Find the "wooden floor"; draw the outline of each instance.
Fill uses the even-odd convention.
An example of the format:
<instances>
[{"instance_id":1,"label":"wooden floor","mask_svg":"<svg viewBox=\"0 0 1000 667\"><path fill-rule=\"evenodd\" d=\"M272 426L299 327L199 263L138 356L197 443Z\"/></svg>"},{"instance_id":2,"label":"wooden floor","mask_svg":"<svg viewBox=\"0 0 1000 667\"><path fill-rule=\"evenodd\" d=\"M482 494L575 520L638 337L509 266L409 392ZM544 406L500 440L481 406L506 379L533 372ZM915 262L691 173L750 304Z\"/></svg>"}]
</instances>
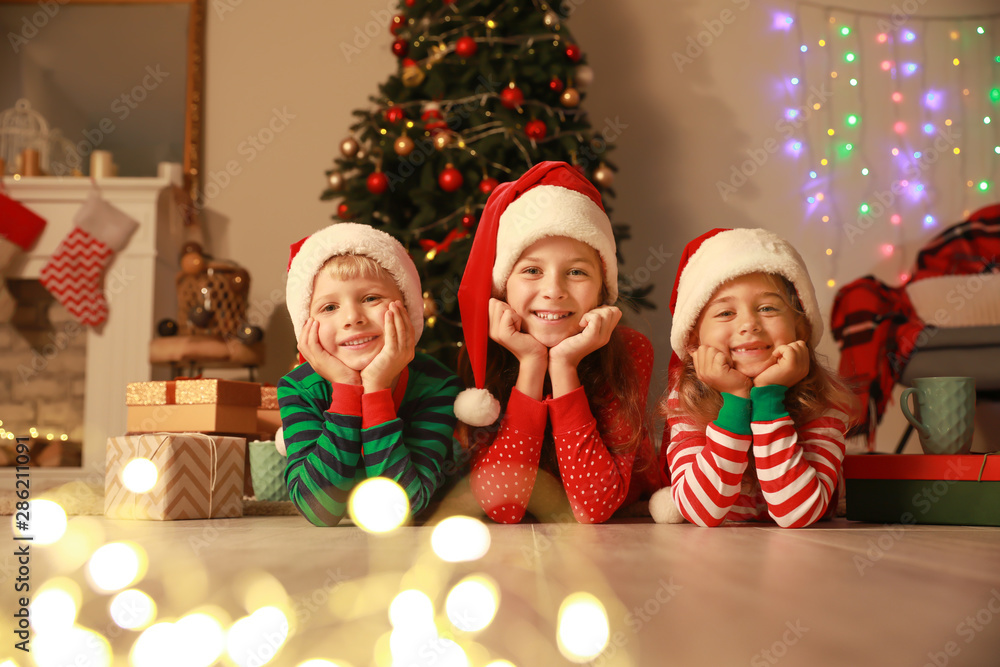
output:
<instances>
[{"instance_id":1,"label":"wooden floor","mask_svg":"<svg viewBox=\"0 0 1000 667\"><path fill-rule=\"evenodd\" d=\"M174 620L201 608L229 623L266 604L286 609L292 629L270 664L295 666L315 657L353 665L459 665L442 657L456 640L475 667L503 658L520 667L572 664L557 649L557 620L561 602L573 592L589 592L605 605L609 642L594 665L761 665L1000 666L1000 528L865 525L839 520L801 531L754 525L713 528L657 525L637 519L603 525L533 524L488 526L492 546L481 560L445 563L430 549L431 527L404 527L384 535L368 534L355 527L314 528L297 516L276 516L207 521L148 522L113 521L98 517L72 517L75 534L93 535L92 543L130 539L149 557L145 577L134 585L158 602L158 621ZM140 633L118 629L108 616L109 595L94 593L84 575L85 544L67 552L57 545L32 548L32 581L36 584L58 574L78 582L83 593L77 623L107 636L120 666ZM400 590L420 588L434 600L439 637L391 663L388 606ZM463 577L478 573L492 578L499 590L499 607L491 624L475 635L458 631L449 624L444 602L449 590ZM600 629L578 624L569 626L599 642ZM17 665L33 664L15 655Z\"/></svg>"}]
</instances>

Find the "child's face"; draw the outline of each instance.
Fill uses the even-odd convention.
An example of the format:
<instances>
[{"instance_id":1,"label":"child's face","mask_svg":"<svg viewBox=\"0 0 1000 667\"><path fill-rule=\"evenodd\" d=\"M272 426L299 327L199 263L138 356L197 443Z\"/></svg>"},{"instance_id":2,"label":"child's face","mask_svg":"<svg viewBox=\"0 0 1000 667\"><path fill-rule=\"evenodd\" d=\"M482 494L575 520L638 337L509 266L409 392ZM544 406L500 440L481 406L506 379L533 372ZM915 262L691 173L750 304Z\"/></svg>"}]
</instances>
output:
<instances>
[{"instance_id":1,"label":"child's face","mask_svg":"<svg viewBox=\"0 0 1000 667\"><path fill-rule=\"evenodd\" d=\"M735 369L752 379L774 363L771 356L775 348L798 340L797 329L798 315L786 301L778 281L759 272L734 279L720 286L713 295L699 317L695 330L697 338L693 345L706 345L717 349L728 355Z\"/></svg>"},{"instance_id":2,"label":"child's face","mask_svg":"<svg viewBox=\"0 0 1000 667\"><path fill-rule=\"evenodd\" d=\"M603 284L603 269L599 255L594 248L580 241L565 237L546 237L526 248L515 264L506 285L506 301L522 320L522 331L529 334L548 347L553 347L563 340L582 331L579 321L585 313L599 306Z\"/></svg>"},{"instance_id":3,"label":"child's face","mask_svg":"<svg viewBox=\"0 0 1000 667\"><path fill-rule=\"evenodd\" d=\"M310 316L319 323L319 339L324 349L354 371L361 372L382 349L384 344L384 315L390 304L396 300L402 301L402 296L394 281L387 277L356 277L346 280L336 277L324 268L316 276L310 308Z\"/></svg>"}]
</instances>

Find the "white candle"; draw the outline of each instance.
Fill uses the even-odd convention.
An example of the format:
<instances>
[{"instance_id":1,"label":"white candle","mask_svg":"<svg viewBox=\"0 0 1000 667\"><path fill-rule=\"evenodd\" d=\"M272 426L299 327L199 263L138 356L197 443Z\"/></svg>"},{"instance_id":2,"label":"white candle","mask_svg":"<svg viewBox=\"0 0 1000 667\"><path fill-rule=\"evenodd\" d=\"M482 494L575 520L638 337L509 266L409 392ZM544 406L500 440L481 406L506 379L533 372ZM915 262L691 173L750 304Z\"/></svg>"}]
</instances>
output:
<instances>
[{"instance_id":1,"label":"white candle","mask_svg":"<svg viewBox=\"0 0 1000 667\"><path fill-rule=\"evenodd\" d=\"M112 156L109 151L101 150L94 150L91 156L90 163L90 176L96 178L107 178L113 176L113 167Z\"/></svg>"}]
</instances>

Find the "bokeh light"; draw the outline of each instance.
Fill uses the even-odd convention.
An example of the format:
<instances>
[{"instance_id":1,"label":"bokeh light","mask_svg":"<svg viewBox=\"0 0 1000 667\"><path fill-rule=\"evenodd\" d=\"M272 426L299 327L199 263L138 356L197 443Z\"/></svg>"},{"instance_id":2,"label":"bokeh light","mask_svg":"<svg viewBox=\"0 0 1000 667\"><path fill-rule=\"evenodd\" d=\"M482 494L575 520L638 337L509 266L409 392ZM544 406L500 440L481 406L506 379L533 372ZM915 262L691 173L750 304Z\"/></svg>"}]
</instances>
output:
<instances>
[{"instance_id":1,"label":"bokeh light","mask_svg":"<svg viewBox=\"0 0 1000 667\"><path fill-rule=\"evenodd\" d=\"M352 667L349 663L342 661L332 661L324 659L311 659L300 663L295 667Z\"/></svg>"},{"instance_id":2,"label":"bokeh light","mask_svg":"<svg viewBox=\"0 0 1000 667\"><path fill-rule=\"evenodd\" d=\"M353 522L367 532L378 533L388 532L397 528L405 522L409 514L409 502L406 493L395 481L381 477L363 480L352 492L349 501L349 512Z\"/></svg>"},{"instance_id":3,"label":"bokeh light","mask_svg":"<svg viewBox=\"0 0 1000 667\"><path fill-rule=\"evenodd\" d=\"M390 604L388 612L391 625L395 628L400 628L413 625L434 624L434 607L432 601L426 593L415 589L409 589L398 593Z\"/></svg>"},{"instance_id":4,"label":"bokeh light","mask_svg":"<svg viewBox=\"0 0 1000 667\"><path fill-rule=\"evenodd\" d=\"M499 604L499 594L496 584L490 579L481 575L474 575L464 579L451 589L446 599L445 607L448 618L455 627L466 632L475 632L486 628L492 621L496 614Z\"/></svg>"},{"instance_id":5,"label":"bokeh light","mask_svg":"<svg viewBox=\"0 0 1000 667\"><path fill-rule=\"evenodd\" d=\"M126 488L135 493L146 493L155 486L158 478L158 470L154 464L149 459L143 458L136 458L127 463L122 470L122 482Z\"/></svg>"},{"instance_id":6,"label":"bokeh light","mask_svg":"<svg viewBox=\"0 0 1000 667\"><path fill-rule=\"evenodd\" d=\"M120 627L124 629L135 630L143 629L155 620L157 612L155 601L148 595L139 589L130 589L121 592L113 598L109 606L109 613L113 621Z\"/></svg>"},{"instance_id":7,"label":"bokeh light","mask_svg":"<svg viewBox=\"0 0 1000 667\"><path fill-rule=\"evenodd\" d=\"M262 607L251 614L238 620L230 627L226 641L226 649L231 659L241 667L248 667L266 664L274 658L288 637L289 625L287 618L281 610L275 607Z\"/></svg>"},{"instance_id":8,"label":"bokeh light","mask_svg":"<svg viewBox=\"0 0 1000 667\"><path fill-rule=\"evenodd\" d=\"M11 517L12 531L15 536L33 538L31 542L34 545L49 545L58 541L66 531L67 523L66 513L59 504L50 500L40 498L29 501L28 518L27 527L22 530L17 521L23 520L24 513L15 514Z\"/></svg>"},{"instance_id":9,"label":"bokeh light","mask_svg":"<svg viewBox=\"0 0 1000 667\"><path fill-rule=\"evenodd\" d=\"M180 665L195 667L208 667L216 663L221 655L225 641L223 629L215 619L205 614L196 613L186 616L175 623L163 622L153 625L145 630L133 646L129 661L136 667L173 667Z\"/></svg>"},{"instance_id":10,"label":"bokeh light","mask_svg":"<svg viewBox=\"0 0 1000 667\"><path fill-rule=\"evenodd\" d=\"M570 595L562 602L558 615L558 630L557 638L560 651L565 657L574 662L583 663L595 659L604 649L609 641L610 632L606 610L601 602L594 596L588 593L578 592Z\"/></svg>"},{"instance_id":11,"label":"bokeh light","mask_svg":"<svg viewBox=\"0 0 1000 667\"><path fill-rule=\"evenodd\" d=\"M86 665L90 667L109 667L112 663L112 653L109 643L105 637L89 629L78 626L74 626L54 633L37 634L31 644L32 654L37 667L64 667L68 665Z\"/></svg>"},{"instance_id":12,"label":"bokeh light","mask_svg":"<svg viewBox=\"0 0 1000 667\"><path fill-rule=\"evenodd\" d=\"M70 630L74 625L77 614L77 603L69 592L60 588L53 587L38 593L30 603L30 619L31 627L39 634L51 632L64 632Z\"/></svg>"},{"instance_id":13,"label":"bokeh light","mask_svg":"<svg viewBox=\"0 0 1000 667\"><path fill-rule=\"evenodd\" d=\"M485 555L490 548L491 540L489 529L483 522L475 518L464 516L455 516L444 519L434 529L431 536L431 545L433 550L438 557L447 562L461 562L477 560Z\"/></svg>"},{"instance_id":14,"label":"bokeh light","mask_svg":"<svg viewBox=\"0 0 1000 667\"><path fill-rule=\"evenodd\" d=\"M108 592L118 591L129 586L139 580L145 575L146 557L144 550L137 545L126 542L112 542L101 547L94 552L89 561L87 571L91 582L99 591Z\"/></svg>"}]
</instances>

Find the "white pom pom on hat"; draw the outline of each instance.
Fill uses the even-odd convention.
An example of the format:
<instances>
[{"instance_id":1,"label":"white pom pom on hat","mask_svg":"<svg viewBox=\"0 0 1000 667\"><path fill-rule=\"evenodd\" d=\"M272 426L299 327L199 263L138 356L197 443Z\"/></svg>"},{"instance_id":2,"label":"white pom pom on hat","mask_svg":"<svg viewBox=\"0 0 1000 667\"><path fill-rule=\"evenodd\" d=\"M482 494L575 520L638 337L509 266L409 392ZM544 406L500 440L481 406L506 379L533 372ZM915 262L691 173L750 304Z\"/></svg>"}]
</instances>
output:
<instances>
[{"instance_id":1,"label":"white pom pom on hat","mask_svg":"<svg viewBox=\"0 0 1000 667\"><path fill-rule=\"evenodd\" d=\"M461 392L455 402L455 416L465 423L474 426L487 426L495 422L500 413L499 401L484 388L489 327L489 299L502 294L513 267L524 250L542 238L560 236L576 239L596 249L602 261L608 305L616 303L618 295L618 275L615 242L611 225L596 188L575 168L567 163L547 161L535 165L514 182L501 184L494 189L485 205L458 293L466 350L477 387Z\"/></svg>"}]
</instances>

